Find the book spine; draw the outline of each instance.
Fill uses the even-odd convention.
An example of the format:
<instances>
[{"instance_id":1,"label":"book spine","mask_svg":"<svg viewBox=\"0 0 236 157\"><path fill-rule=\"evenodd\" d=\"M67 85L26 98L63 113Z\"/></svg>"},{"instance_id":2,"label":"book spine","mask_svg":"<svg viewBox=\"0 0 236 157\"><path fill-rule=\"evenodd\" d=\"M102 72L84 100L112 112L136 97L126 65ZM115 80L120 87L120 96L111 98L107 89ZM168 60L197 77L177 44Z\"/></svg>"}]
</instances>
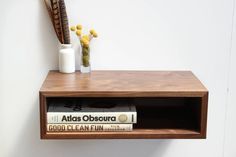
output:
<instances>
[{"instance_id":1,"label":"book spine","mask_svg":"<svg viewBox=\"0 0 236 157\"><path fill-rule=\"evenodd\" d=\"M95 132L112 131L132 131L133 127L133 125L131 124L47 124L47 131L50 132Z\"/></svg>"},{"instance_id":2,"label":"book spine","mask_svg":"<svg viewBox=\"0 0 236 157\"><path fill-rule=\"evenodd\" d=\"M137 121L137 113L135 112L83 112L79 113L61 112L48 112L47 115L47 123L64 123L68 124L77 123L82 124L86 123L98 124L108 124L113 123L111 124L122 123L136 123Z\"/></svg>"}]
</instances>

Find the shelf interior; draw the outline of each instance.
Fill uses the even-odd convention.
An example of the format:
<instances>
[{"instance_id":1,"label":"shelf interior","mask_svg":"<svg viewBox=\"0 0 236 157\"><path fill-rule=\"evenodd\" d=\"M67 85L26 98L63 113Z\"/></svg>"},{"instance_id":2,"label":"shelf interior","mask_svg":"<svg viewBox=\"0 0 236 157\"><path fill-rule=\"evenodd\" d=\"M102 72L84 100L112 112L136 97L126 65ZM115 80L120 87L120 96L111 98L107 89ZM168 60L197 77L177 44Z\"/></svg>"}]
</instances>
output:
<instances>
[{"instance_id":1,"label":"shelf interior","mask_svg":"<svg viewBox=\"0 0 236 157\"><path fill-rule=\"evenodd\" d=\"M96 101L102 104L112 105L117 104L121 102L127 102L135 105L137 112L137 124L134 124L134 130L128 134L133 134L146 133L150 134L150 132L158 134L195 134L200 133L201 105L201 97L160 97L156 98L152 97L137 97L129 98L123 97L119 98L91 97L87 98L79 97L46 97L47 104L49 104L53 101L54 102L58 102L63 101L68 104L72 101L81 102L87 102ZM104 134L115 134L113 133L101 133ZM93 133L82 133L85 134L95 134ZM70 134L76 134L75 132ZM121 133L115 132L117 134Z\"/></svg>"}]
</instances>

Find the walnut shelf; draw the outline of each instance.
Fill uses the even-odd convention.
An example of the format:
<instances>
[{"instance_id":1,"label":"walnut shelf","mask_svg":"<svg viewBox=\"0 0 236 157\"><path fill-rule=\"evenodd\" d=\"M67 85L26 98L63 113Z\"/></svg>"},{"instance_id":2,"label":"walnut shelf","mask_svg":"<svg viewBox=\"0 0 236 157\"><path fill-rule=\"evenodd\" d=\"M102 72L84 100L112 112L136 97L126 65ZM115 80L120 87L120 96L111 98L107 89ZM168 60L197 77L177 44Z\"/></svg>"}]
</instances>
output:
<instances>
[{"instance_id":1,"label":"walnut shelf","mask_svg":"<svg viewBox=\"0 0 236 157\"><path fill-rule=\"evenodd\" d=\"M82 74L78 72L71 74L63 74L56 71L50 71L40 90L40 113L41 135L41 139L157 139L161 138L176 139L197 139L206 138L208 95L208 91L196 77L189 71L94 71L90 74ZM136 105L138 117L138 123L134 125L134 130L130 132L78 132L80 133L71 132L63 133L65 132L51 133L46 131L47 117L47 104L50 99L107 99L111 101L123 100L128 101L132 101Z\"/></svg>"}]
</instances>

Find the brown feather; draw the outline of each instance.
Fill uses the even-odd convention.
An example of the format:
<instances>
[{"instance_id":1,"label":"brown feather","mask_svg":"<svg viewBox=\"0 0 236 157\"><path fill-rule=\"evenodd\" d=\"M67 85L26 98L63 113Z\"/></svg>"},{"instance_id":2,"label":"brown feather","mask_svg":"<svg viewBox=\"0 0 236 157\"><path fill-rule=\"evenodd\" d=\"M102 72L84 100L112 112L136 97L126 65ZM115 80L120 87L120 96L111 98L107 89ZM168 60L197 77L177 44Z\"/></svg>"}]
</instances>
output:
<instances>
[{"instance_id":1,"label":"brown feather","mask_svg":"<svg viewBox=\"0 0 236 157\"><path fill-rule=\"evenodd\" d=\"M60 11L59 1L57 0L49 0L51 1L52 11L53 24L55 28L56 33L60 42L63 44L64 42L63 30L61 22Z\"/></svg>"},{"instance_id":2,"label":"brown feather","mask_svg":"<svg viewBox=\"0 0 236 157\"><path fill-rule=\"evenodd\" d=\"M51 4L49 1L50 0L44 0L48 13L51 21L53 25L53 27L59 41L61 42L61 39L60 34L57 33L57 29L59 29L55 26L53 18L53 14Z\"/></svg>"},{"instance_id":3,"label":"brown feather","mask_svg":"<svg viewBox=\"0 0 236 157\"><path fill-rule=\"evenodd\" d=\"M64 40L64 44L70 44L70 36L68 20L66 9L65 3L64 0L59 0L60 13L60 17L62 29L63 38Z\"/></svg>"},{"instance_id":4,"label":"brown feather","mask_svg":"<svg viewBox=\"0 0 236 157\"><path fill-rule=\"evenodd\" d=\"M66 11L66 8L64 0L44 0L46 6L54 29L58 39L62 44L70 44L70 35L69 30L68 19Z\"/></svg>"}]
</instances>

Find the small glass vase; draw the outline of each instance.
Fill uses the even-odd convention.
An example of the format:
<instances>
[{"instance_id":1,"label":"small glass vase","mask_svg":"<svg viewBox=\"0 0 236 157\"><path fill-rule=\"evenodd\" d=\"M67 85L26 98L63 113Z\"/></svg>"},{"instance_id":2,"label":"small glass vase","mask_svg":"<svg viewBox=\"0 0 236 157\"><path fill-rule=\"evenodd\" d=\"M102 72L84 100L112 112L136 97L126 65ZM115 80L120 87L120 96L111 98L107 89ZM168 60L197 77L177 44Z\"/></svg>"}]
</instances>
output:
<instances>
[{"instance_id":1,"label":"small glass vase","mask_svg":"<svg viewBox=\"0 0 236 157\"><path fill-rule=\"evenodd\" d=\"M91 71L90 56L90 50L89 46L82 46L81 62L81 64L80 69L81 73L90 73Z\"/></svg>"}]
</instances>

